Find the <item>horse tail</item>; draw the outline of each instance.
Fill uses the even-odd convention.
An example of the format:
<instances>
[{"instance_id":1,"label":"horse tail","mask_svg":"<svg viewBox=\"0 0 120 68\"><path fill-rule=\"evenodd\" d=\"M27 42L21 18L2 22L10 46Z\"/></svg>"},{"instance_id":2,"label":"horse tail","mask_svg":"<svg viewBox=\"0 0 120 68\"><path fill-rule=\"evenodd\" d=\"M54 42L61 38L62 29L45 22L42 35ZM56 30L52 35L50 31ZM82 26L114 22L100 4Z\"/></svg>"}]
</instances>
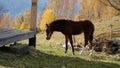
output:
<instances>
[{"instance_id":1,"label":"horse tail","mask_svg":"<svg viewBox=\"0 0 120 68\"><path fill-rule=\"evenodd\" d=\"M95 32L92 31L89 37L91 39L89 40L93 40L93 33Z\"/></svg>"},{"instance_id":2,"label":"horse tail","mask_svg":"<svg viewBox=\"0 0 120 68\"><path fill-rule=\"evenodd\" d=\"M93 40L94 29L94 25L89 36L90 40Z\"/></svg>"}]
</instances>

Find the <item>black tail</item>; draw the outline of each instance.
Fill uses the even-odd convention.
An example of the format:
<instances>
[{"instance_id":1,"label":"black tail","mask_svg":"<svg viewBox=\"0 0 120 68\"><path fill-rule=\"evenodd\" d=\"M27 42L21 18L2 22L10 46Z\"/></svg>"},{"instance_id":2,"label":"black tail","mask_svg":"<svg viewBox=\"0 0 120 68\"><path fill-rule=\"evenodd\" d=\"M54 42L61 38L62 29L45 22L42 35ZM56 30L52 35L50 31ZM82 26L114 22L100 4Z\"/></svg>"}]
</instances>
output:
<instances>
[{"instance_id":1,"label":"black tail","mask_svg":"<svg viewBox=\"0 0 120 68\"><path fill-rule=\"evenodd\" d=\"M89 36L90 40L93 40L94 28L93 28Z\"/></svg>"}]
</instances>

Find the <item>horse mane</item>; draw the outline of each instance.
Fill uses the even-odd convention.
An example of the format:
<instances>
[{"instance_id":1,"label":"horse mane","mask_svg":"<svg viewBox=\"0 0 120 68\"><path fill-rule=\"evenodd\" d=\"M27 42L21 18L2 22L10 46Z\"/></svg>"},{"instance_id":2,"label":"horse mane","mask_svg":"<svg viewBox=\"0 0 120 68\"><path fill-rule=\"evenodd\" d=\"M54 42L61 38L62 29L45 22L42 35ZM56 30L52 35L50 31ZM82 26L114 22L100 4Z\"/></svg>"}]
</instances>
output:
<instances>
[{"instance_id":1,"label":"horse mane","mask_svg":"<svg viewBox=\"0 0 120 68\"><path fill-rule=\"evenodd\" d=\"M60 24L58 25L64 24L66 24L64 23L68 20L64 19L57 19L59 20L55 20L49 24L50 26Z\"/></svg>"}]
</instances>

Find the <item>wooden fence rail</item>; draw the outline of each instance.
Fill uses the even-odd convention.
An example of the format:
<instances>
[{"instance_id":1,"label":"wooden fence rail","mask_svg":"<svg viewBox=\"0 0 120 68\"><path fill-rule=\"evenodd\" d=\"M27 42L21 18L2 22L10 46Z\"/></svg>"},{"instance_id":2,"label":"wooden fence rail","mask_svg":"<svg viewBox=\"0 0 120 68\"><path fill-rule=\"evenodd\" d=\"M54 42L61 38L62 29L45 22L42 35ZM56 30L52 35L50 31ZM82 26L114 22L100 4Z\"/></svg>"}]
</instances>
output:
<instances>
[{"instance_id":1,"label":"wooden fence rail","mask_svg":"<svg viewBox=\"0 0 120 68\"><path fill-rule=\"evenodd\" d=\"M113 29L112 30L113 26L112 24L109 25L110 29L110 33L109 31L110 35L110 39L112 39L112 33L115 32L120 32L120 29L116 30L118 29L114 30Z\"/></svg>"}]
</instances>

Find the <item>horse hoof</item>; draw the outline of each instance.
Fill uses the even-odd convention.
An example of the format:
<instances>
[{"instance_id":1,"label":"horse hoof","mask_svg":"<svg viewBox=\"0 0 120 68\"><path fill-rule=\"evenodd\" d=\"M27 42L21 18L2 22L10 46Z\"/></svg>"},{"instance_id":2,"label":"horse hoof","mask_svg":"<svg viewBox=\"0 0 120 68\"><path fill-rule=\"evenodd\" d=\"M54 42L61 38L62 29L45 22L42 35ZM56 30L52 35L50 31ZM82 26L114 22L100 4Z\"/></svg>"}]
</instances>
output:
<instances>
[{"instance_id":1,"label":"horse hoof","mask_svg":"<svg viewBox=\"0 0 120 68\"><path fill-rule=\"evenodd\" d=\"M78 54L82 55L83 53L83 51L82 51Z\"/></svg>"},{"instance_id":2,"label":"horse hoof","mask_svg":"<svg viewBox=\"0 0 120 68\"><path fill-rule=\"evenodd\" d=\"M83 53L80 52L79 54L81 55Z\"/></svg>"},{"instance_id":3,"label":"horse hoof","mask_svg":"<svg viewBox=\"0 0 120 68\"><path fill-rule=\"evenodd\" d=\"M91 52L89 55L92 56Z\"/></svg>"},{"instance_id":4,"label":"horse hoof","mask_svg":"<svg viewBox=\"0 0 120 68\"><path fill-rule=\"evenodd\" d=\"M90 50L90 55L94 54L93 53L93 50Z\"/></svg>"},{"instance_id":5,"label":"horse hoof","mask_svg":"<svg viewBox=\"0 0 120 68\"><path fill-rule=\"evenodd\" d=\"M72 53L72 55L75 55L75 53Z\"/></svg>"},{"instance_id":6,"label":"horse hoof","mask_svg":"<svg viewBox=\"0 0 120 68\"><path fill-rule=\"evenodd\" d=\"M67 52L68 51L65 51L65 55Z\"/></svg>"}]
</instances>

